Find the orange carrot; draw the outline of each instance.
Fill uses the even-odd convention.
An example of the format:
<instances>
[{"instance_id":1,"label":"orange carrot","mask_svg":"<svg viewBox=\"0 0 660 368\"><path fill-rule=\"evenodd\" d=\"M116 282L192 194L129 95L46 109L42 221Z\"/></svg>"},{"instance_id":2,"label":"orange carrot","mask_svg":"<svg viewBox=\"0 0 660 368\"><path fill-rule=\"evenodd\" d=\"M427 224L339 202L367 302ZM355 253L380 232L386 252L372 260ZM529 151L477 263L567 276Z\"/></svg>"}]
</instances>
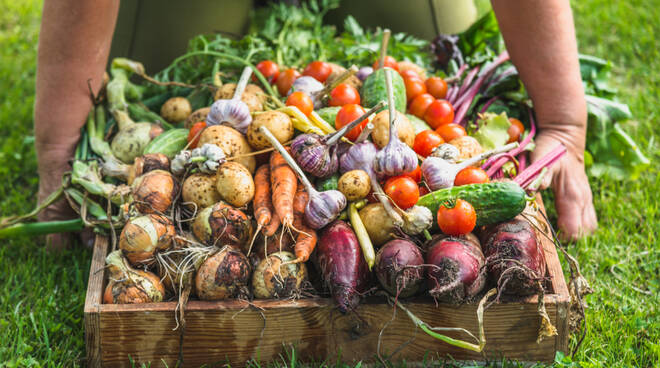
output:
<instances>
[{"instance_id":1,"label":"orange carrot","mask_svg":"<svg viewBox=\"0 0 660 368\"><path fill-rule=\"evenodd\" d=\"M270 184L270 172L269 165L261 165L254 174L255 193L254 191L253 205L254 215L259 228L266 226L271 222L272 206Z\"/></svg>"},{"instance_id":2,"label":"orange carrot","mask_svg":"<svg viewBox=\"0 0 660 368\"><path fill-rule=\"evenodd\" d=\"M272 152L270 159L270 174L273 207L281 220L281 222L285 227L289 227L293 222L293 201L297 186L297 178L295 173L289 166L282 155L277 152Z\"/></svg>"},{"instance_id":3,"label":"orange carrot","mask_svg":"<svg viewBox=\"0 0 660 368\"><path fill-rule=\"evenodd\" d=\"M317 233L305 223L304 218L305 208L308 201L308 195L303 186L298 186L298 189L294 198L293 206L294 214L294 229L298 231L298 234L296 238L295 249L296 258L295 263L307 261L315 247L317 240Z\"/></svg>"},{"instance_id":4,"label":"orange carrot","mask_svg":"<svg viewBox=\"0 0 660 368\"><path fill-rule=\"evenodd\" d=\"M272 212L270 222L263 228L263 232L265 236L270 236L274 235L277 231L280 225L280 219L277 213L276 212Z\"/></svg>"}]
</instances>

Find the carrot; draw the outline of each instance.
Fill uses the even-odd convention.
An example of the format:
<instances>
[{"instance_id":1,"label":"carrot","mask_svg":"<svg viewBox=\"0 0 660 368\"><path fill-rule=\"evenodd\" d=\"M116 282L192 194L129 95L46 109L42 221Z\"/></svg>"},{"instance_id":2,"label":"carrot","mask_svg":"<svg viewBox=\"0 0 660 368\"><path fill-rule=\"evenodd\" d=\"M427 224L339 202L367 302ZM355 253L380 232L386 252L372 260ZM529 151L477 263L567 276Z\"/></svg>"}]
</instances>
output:
<instances>
[{"instance_id":1,"label":"carrot","mask_svg":"<svg viewBox=\"0 0 660 368\"><path fill-rule=\"evenodd\" d=\"M255 191L253 201L253 205L254 215L258 225L259 229L268 225L271 221L272 206L270 184L270 169L268 165L262 165L256 170L254 177Z\"/></svg>"},{"instance_id":2,"label":"carrot","mask_svg":"<svg viewBox=\"0 0 660 368\"><path fill-rule=\"evenodd\" d=\"M277 231L279 227L281 222L279 217L277 213L276 212L272 212L270 222L263 228L263 232L265 236L270 236L274 235Z\"/></svg>"},{"instance_id":3,"label":"carrot","mask_svg":"<svg viewBox=\"0 0 660 368\"><path fill-rule=\"evenodd\" d=\"M294 229L298 231L294 250L296 257L295 263L302 262L306 262L309 258L316 245L317 239L317 233L305 223L304 218L305 208L309 197L303 186L298 186L298 189L294 198L293 206L294 214Z\"/></svg>"},{"instance_id":4,"label":"carrot","mask_svg":"<svg viewBox=\"0 0 660 368\"><path fill-rule=\"evenodd\" d=\"M289 166L280 153L276 152L272 152L270 159L270 175L272 195L272 203L274 208L282 223L286 227L290 227L293 222L293 201L297 186L297 178L295 173Z\"/></svg>"}]
</instances>

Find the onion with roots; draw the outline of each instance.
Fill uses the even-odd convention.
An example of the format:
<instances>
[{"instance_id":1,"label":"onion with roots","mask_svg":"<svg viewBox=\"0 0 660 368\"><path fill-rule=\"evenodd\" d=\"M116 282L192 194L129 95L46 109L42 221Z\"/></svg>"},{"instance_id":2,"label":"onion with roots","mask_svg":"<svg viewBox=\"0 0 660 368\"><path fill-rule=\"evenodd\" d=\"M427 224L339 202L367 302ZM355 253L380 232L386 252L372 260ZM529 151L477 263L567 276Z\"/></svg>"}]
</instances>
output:
<instances>
[{"instance_id":1,"label":"onion with roots","mask_svg":"<svg viewBox=\"0 0 660 368\"><path fill-rule=\"evenodd\" d=\"M277 252L270 255L259 263L255 269L252 276L252 289L254 297L262 299L275 298L285 298L298 295L300 292L302 284L307 278L307 270L305 264L300 262L292 263L297 258L291 252Z\"/></svg>"},{"instance_id":2,"label":"onion with roots","mask_svg":"<svg viewBox=\"0 0 660 368\"><path fill-rule=\"evenodd\" d=\"M160 213L165 213L172 205L178 192L178 188L179 184L172 174L163 170L153 170L135 179L132 185L133 200L138 211L143 214Z\"/></svg>"},{"instance_id":3,"label":"onion with roots","mask_svg":"<svg viewBox=\"0 0 660 368\"><path fill-rule=\"evenodd\" d=\"M155 214L151 214L132 218L127 222L122 231L119 240L119 249L121 249L124 255L133 266L145 265L153 263L156 252L162 251L171 247L173 243L173 239L176 234L173 223L167 218L163 216Z\"/></svg>"},{"instance_id":4,"label":"onion with roots","mask_svg":"<svg viewBox=\"0 0 660 368\"><path fill-rule=\"evenodd\" d=\"M198 297L202 300L222 300L237 297L246 297L248 294L247 286L250 279L250 267L247 257L242 253L236 249L230 246L225 246L215 254L206 259L197 272L195 280L195 286Z\"/></svg>"},{"instance_id":5,"label":"onion with roots","mask_svg":"<svg viewBox=\"0 0 660 368\"><path fill-rule=\"evenodd\" d=\"M109 274L109 280L103 295L103 302L106 304L136 304L158 302L162 301L165 294L165 290L160 280L155 274L145 271L133 269L122 256L121 251L117 250L109 254L106 258Z\"/></svg>"},{"instance_id":6,"label":"onion with roots","mask_svg":"<svg viewBox=\"0 0 660 368\"><path fill-rule=\"evenodd\" d=\"M192 230L194 234L200 241L209 245L214 245L218 246L231 245L241 248L246 246L251 238L253 230L252 223L245 213L225 203L219 202L200 211L196 217L192 225Z\"/></svg>"},{"instance_id":7,"label":"onion with roots","mask_svg":"<svg viewBox=\"0 0 660 368\"><path fill-rule=\"evenodd\" d=\"M423 265L424 259L421 252L417 246L410 241L401 239L396 239L388 242L379 250L376 256L376 265L375 272L378 279L383 288L389 293L394 296L403 298L411 296L417 293L423 285L424 279Z\"/></svg>"},{"instance_id":8,"label":"onion with roots","mask_svg":"<svg viewBox=\"0 0 660 368\"><path fill-rule=\"evenodd\" d=\"M163 170L168 171L170 167L170 161L168 157L160 153L150 153L137 157L132 165L127 165L109 156L103 163L101 168L104 175L118 178L125 181L129 185L131 185L137 177L154 170Z\"/></svg>"}]
</instances>

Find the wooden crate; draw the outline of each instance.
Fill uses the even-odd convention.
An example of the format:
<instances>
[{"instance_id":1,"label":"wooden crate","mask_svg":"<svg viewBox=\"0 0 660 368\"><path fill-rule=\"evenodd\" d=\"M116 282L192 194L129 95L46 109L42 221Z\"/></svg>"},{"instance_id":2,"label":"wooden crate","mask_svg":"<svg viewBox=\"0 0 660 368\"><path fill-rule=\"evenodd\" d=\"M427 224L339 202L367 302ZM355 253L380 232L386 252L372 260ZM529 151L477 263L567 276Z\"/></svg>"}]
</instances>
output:
<instances>
[{"instance_id":1,"label":"wooden crate","mask_svg":"<svg viewBox=\"0 0 660 368\"><path fill-rule=\"evenodd\" d=\"M239 367L252 358L265 362L279 359L294 345L299 359L317 361L342 359L346 363L375 362L380 330L391 320L393 309L381 298L368 298L358 308L360 318L340 314L329 299L318 298L293 301L262 300L253 302L252 306L240 301L224 301L216 302L190 301L186 310L187 327L183 343L184 367L197 367L201 365L221 366L227 363ZM483 354L454 347L432 338L416 328L400 309L382 335L380 354L386 357L403 345L408 344L389 359L393 361L420 362L426 359L486 360L506 358L530 362L553 361L556 351L568 351L568 290L555 247L548 239L541 237L541 241L548 266L549 290L544 297L548 315L558 330L558 336L536 343L540 323L536 296L517 302L494 304L483 314L487 344ZM175 303L169 302L135 305L102 305L102 295L105 283L104 259L108 251L108 240L99 236L95 244L84 311L88 367L130 367L130 360L141 363L151 362L151 367L175 366L179 355L180 337L174 317ZM477 335L476 305L454 306L434 303L428 297L403 302L413 313L432 326L463 327Z\"/></svg>"}]
</instances>

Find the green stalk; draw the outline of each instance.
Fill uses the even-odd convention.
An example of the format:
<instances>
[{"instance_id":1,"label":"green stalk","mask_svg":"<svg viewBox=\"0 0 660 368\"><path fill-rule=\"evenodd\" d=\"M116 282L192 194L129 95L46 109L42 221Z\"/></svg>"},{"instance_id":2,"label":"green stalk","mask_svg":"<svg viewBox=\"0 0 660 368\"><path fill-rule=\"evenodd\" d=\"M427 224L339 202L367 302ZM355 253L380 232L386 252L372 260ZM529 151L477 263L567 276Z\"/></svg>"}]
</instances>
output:
<instances>
[{"instance_id":1,"label":"green stalk","mask_svg":"<svg viewBox=\"0 0 660 368\"><path fill-rule=\"evenodd\" d=\"M2 229L18 223L29 218L35 217L39 213L44 209L59 199L63 193L63 188L61 185L57 190L53 191L49 196L40 203L29 213L24 215L18 216L6 217L0 218L0 229Z\"/></svg>"},{"instance_id":2,"label":"green stalk","mask_svg":"<svg viewBox=\"0 0 660 368\"><path fill-rule=\"evenodd\" d=\"M352 226L355 232L361 247L365 259L369 267L369 270L371 270L375 262L375 251L372 243L365 227L360 217L357 209L357 205L355 202L351 202L349 205L348 215ZM365 203L368 201L364 200L360 201Z\"/></svg>"},{"instance_id":3,"label":"green stalk","mask_svg":"<svg viewBox=\"0 0 660 368\"><path fill-rule=\"evenodd\" d=\"M128 106L128 112L135 120L140 121L146 121L152 123L156 123L160 124L167 130L173 129L174 126L165 121L161 116L137 103L129 103Z\"/></svg>"},{"instance_id":4,"label":"green stalk","mask_svg":"<svg viewBox=\"0 0 660 368\"><path fill-rule=\"evenodd\" d=\"M105 111L102 106L98 106L95 111L95 119L92 114L88 117L87 126L87 131L89 139L89 143L92 151L105 160L115 158L110 147L109 143L104 140L104 135L106 123L105 120Z\"/></svg>"},{"instance_id":5,"label":"green stalk","mask_svg":"<svg viewBox=\"0 0 660 368\"><path fill-rule=\"evenodd\" d=\"M76 219L60 221L28 223L26 224L20 223L0 230L0 239L28 235L33 236L56 233L76 232L83 229L83 221L79 218Z\"/></svg>"},{"instance_id":6,"label":"green stalk","mask_svg":"<svg viewBox=\"0 0 660 368\"><path fill-rule=\"evenodd\" d=\"M68 188L64 190L69 196L71 198L81 207L85 206L87 213L94 217L99 221L107 221L108 217L106 211L97 203L89 198L85 198L83 193L78 190L74 188Z\"/></svg>"},{"instance_id":7,"label":"green stalk","mask_svg":"<svg viewBox=\"0 0 660 368\"><path fill-rule=\"evenodd\" d=\"M115 186L115 185L103 182L99 173L97 161L92 161L88 163L80 161L74 161L72 166L71 183L82 186L85 190L91 194L99 196L103 198L108 198L114 203L121 206L125 201L120 192L126 192L127 195L130 189L125 186Z\"/></svg>"}]
</instances>

